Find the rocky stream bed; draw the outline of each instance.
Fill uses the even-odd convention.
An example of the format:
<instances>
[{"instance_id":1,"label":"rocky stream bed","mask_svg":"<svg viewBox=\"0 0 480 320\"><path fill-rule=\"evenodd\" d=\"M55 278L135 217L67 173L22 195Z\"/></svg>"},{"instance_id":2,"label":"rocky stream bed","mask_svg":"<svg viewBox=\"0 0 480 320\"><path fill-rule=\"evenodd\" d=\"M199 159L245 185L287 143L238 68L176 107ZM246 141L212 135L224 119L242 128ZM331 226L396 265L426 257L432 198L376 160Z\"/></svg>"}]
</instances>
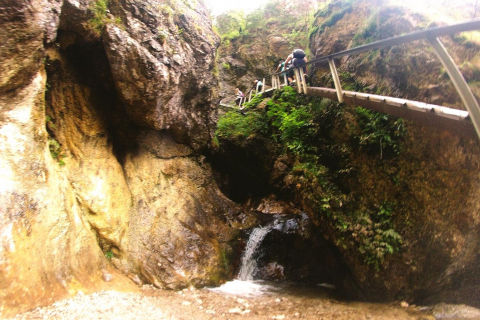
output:
<instances>
[{"instance_id":1,"label":"rocky stream bed","mask_svg":"<svg viewBox=\"0 0 480 320\"><path fill-rule=\"evenodd\" d=\"M289 288L276 286L261 294L236 295L204 289L191 288L178 291L159 290L150 286L144 286L137 292L104 291L88 295L79 293L72 298L59 301L49 306L35 309L29 312L18 315L10 320L31 319L117 319L121 320L134 319L251 319L358 319L412 319L423 320L446 319L480 319L480 311L467 306L442 304L431 308L409 305L404 302L385 304L340 301L334 298L323 289Z\"/></svg>"}]
</instances>

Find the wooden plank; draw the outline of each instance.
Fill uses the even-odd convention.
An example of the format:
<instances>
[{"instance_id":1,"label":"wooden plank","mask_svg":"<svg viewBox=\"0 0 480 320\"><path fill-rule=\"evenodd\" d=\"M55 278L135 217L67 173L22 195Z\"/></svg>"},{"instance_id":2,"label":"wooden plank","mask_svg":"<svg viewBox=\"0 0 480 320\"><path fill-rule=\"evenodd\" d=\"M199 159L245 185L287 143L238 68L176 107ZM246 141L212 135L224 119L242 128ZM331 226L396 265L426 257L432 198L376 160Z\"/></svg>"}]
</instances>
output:
<instances>
[{"instance_id":1,"label":"wooden plank","mask_svg":"<svg viewBox=\"0 0 480 320\"><path fill-rule=\"evenodd\" d=\"M406 107L406 100L398 98L390 97L385 97L385 103L391 105L391 106L400 107Z\"/></svg>"},{"instance_id":2,"label":"wooden plank","mask_svg":"<svg viewBox=\"0 0 480 320\"><path fill-rule=\"evenodd\" d=\"M344 91L344 101L346 105L361 106L379 112L413 121L419 124L448 130L469 138L477 136L475 130L468 116L468 112L463 110L433 105L415 101L390 97L386 97L348 91ZM320 87L308 87L308 94L311 96L318 96L327 98L336 101L338 101L335 89ZM425 108L418 108L423 105Z\"/></svg>"},{"instance_id":3,"label":"wooden plank","mask_svg":"<svg viewBox=\"0 0 480 320\"><path fill-rule=\"evenodd\" d=\"M363 100L367 100L369 99L369 95L367 94L356 92L355 91L355 96L353 96L357 99Z\"/></svg>"},{"instance_id":4,"label":"wooden plank","mask_svg":"<svg viewBox=\"0 0 480 320\"><path fill-rule=\"evenodd\" d=\"M351 97L355 97L355 94L357 93L350 91L344 91L343 94L344 92L344 96Z\"/></svg>"},{"instance_id":5,"label":"wooden plank","mask_svg":"<svg viewBox=\"0 0 480 320\"><path fill-rule=\"evenodd\" d=\"M469 116L469 112L467 111L455 109L439 106L432 106L432 110L439 116L451 119L458 120L463 120L465 119Z\"/></svg>"},{"instance_id":6,"label":"wooden plank","mask_svg":"<svg viewBox=\"0 0 480 320\"><path fill-rule=\"evenodd\" d=\"M406 100L406 106L408 109L417 111L422 112L430 112L432 111L432 107L426 103L414 101L410 101Z\"/></svg>"},{"instance_id":7,"label":"wooden plank","mask_svg":"<svg viewBox=\"0 0 480 320\"><path fill-rule=\"evenodd\" d=\"M385 97L379 95L375 95L371 94L369 96L369 100L374 101L372 102L384 103L385 101Z\"/></svg>"}]
</instances>

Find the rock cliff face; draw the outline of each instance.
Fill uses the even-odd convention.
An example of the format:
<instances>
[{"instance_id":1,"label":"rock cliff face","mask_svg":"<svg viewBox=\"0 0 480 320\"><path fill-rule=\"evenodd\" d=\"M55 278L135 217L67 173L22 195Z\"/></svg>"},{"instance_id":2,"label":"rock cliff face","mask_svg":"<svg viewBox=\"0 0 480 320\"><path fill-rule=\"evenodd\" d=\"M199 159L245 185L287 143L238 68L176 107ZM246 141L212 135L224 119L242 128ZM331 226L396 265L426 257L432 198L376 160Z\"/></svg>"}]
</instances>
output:
<instances>
[{"instance_id":1,"label":"rock cliff face","mask_svg":"<svg viewBox=\"0 0 480 320\"><path fill-rule=\"evenodd\" d=\"M353 282L358 286L357 296L372 299L403 299L423 303L446 301L478 305L479 244L479 183L480 149L477 137L464 138L438 128L427 128L414 123L405 123L407 132L399 147L399 153L390 158L372 154L356 144L362 134L354 107L337 105L331 109L331 114L341 114L338 119L322 123L321 116L304 126L310 130L320 123L325 132L313 139L309 137L310 131L288 130L289 122L278 132L267 130L278 109L264 101L250 111L251 123L258 121L258 130L253 129L243 136L241 129L242 118L227 117L232 134L227 140L219 131L221 161L217 161L216 168L223 173L224 190L233 198L253 202L272 193L282 200L295 200L296 207L306 210L317 225L316 232L323 235L339 250L341 259L352 273ZM417 42L342 58L337 64L344 89L401 97L462 108L459 97L437 59L426 43ZM319 57L367 43L424 28L432 22L423 15L388 5L386 0L353 1L331 1L329 5L317 12L310 30L310 52ZM302 170L299 179L295 179L295 168L309 157L298 155L300 147L287 156L279 154L288 148L288 143L273 148L285 131L315 140L316 156L326 174L312 186L308 186L308 172ZM478 44L458 35L442 39L478 97L479 92L480 60ZM388 254L381 266L374 267L369 259L368 246L382 241L378 230L383 214L391 215L392 231L398 232L402 240L399 252ZM327 65L309 68L311 85L334 87ZM235 74L245 81L246 77L239 60L247 70L248 61L235 50L222 62L233 62L225 73ZM369 230L361 226L349 227L347 222L350 217L363 217L368 210L375 212L363 222L373 227ZM336 200L326 192L318 191L329 178L342 193ZM232 39L231 47L241 48L247 36ZM354 243L363 235L373 238L370 244ZM298 98L297 110L308 110L308 103ZM258 61L266 61L271 54L258 50ZM303 117L292 113L282 119L296 119L301 125ZM383 135L378 128L368 133L372 136ZM270 34L281 33L273 28L263 32ZM344 216L335 217L335 210L346 212ZM386 204L394 206L384 212L380 209ZM232 170L242 164L241 174ZM321 206L314 204L319 198L323 202ZM258 120L266 113L268 120ZM381 148L385 140L375 143ZM257 43L250 43L251 48L257 48ZM374 250L383 251L380 244ZM243 139L235 140L236 133Z\"/></svg>"},{"instance_id":2,"label":"rock cliff face","mask_svg":"<svg viewBox=\"0 0 480 320\"><path fill-rule=\"evenodd\" d=\"M210 75L217 38L212 30L203 6L179 1L92 1L14 0L0 3L0 58L0 107L1 173L0 202L0 314L9 314L44 304L79 290L94 290L108 285L131 289L133 283L115 270L112 264L138 283L145 282L168 288L214 283L228 274L229 241L235 236L229 225L238 210L218 189L211 177L211 171L198 152L209 144L215 111L212 102L215 98L215 78Z\"/></svg>"},{"instance_id":3,"label":"rock cliff face","mask_svg":"<svg viewBox=\"0 0 480 320\"><path fill-rule=\"evenodd\" d=\"M356 253L344 251L347 262L366 292L376 297L380 293L395 299L404 296L426 302L445 300L479 305L476 292L479 284L471 275L479 273L478 264L480 257L477 252L479 220L478 205L480 152L478 138L464 138L440 129L421 127L413 123L407 123L408 134L401 151L394 161L379 161L357 154L352 157L356 164L358 181L352 180L349 189L359 195L359 202L367 203L380 199L396 201L402 208L395 216L396 229L400 231L404 240L403 248L399 256L388 262L385 269L377 272L375 276L357 261ZM425 42L387 48L342 59L338 64L343 77L344 85L360 91L403 97L421 101L464 108L451 82L441 69L441 65ZM322 56L369 42L424 28L429 22L424 16L399 8L386 6L384 1L377 1L375 6L369 1L337 1L316 15L315 30L311 37L310 49L318 56ZM460 37L445 37L444 42L459 65L474 91L478 93L479 46ZM329 72L320 68L314 76L314 81L321 85L331 85Z\"/></svg>"}]
</instances>

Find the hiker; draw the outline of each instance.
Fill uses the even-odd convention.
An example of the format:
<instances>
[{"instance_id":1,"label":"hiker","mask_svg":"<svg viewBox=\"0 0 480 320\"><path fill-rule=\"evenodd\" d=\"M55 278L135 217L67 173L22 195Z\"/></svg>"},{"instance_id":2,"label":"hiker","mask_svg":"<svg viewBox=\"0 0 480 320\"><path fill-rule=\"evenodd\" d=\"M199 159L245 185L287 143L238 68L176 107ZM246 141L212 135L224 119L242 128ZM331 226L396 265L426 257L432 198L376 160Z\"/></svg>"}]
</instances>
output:
<instances>
[{"instance_id":1,"label":"hiker","mask_svg":"<svg viewBox=\"0 0 480 320\"><path fill-rule=\"evenodd\" d=\"M243 100L245 96L243 92L237 87L235 90L236 90L236 98L235 102L238 106L242 100Z\"/></svg>"},{"instance_id":2,"label":"hiker","mask_svg":"<svg viewBox=\"0 0 480 320\"><path fill-rule=\"evenodd\" d=\"M282 77L286 76L286 71L285 73L286 68L285 61L281 60L280 61L275 71L275 73L279 73L280 72L279 76Z\"/></svg>"},{"instance_id":3,"label":"hiker","mask_svg":"<svg viewBox=\"0 0 480 320\"><path fill-rule=\"evenodd\" d=\"M257 80L254 81L256 88L256 93L261 92L263 85L263 83L261 81Z\"/></svg>"},{"instance_id":4,"label":"hiker","mask_svg":"<svg viewBox=\"0 0 480 320\"><path fill-rule=\"evenodd\" d=\"M281 60L278 65L275 71L275 73L283 72L285 69L285 61Z\"/></svg>"},{"instance_id":5,"label":"hiker","mask_svg":"<svg viewBox=\"0 0 480 320\"><path fill-rule=\"evenodd\" d=\"M298 68L302 67L305 75L306 73L306 64L308 61L305 52L301 49L295 49L287 58L284 65L289 66L288 69L289 70L287 74L289 83L293 82L294 72L293 68Z\"/></svg>"}]
</instances>

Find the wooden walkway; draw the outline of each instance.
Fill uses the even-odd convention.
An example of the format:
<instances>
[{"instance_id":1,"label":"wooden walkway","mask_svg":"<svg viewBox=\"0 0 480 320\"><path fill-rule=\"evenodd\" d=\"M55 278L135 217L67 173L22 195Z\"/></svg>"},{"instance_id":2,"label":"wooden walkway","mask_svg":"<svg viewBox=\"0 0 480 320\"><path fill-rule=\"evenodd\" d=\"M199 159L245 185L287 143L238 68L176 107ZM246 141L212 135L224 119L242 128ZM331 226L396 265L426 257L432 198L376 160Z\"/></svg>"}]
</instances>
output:
<instances>
[{"instance_id":1,"label":"wooden walkway","mask_svg":"<svg viewBox=\"0 0 480 320\"><path fill-rule=\"evenodd\" d=\"M342 91L344 104L356 106L362 106L369 109L394 116L413 121L420 124L450 130L465 136L475 136L475 130L470 119L467 111L431 104L410 100L385 96L348 91ZM335 89L320 87L307 87L307 95L312 96L316 96L330 99L334 101L338 101L337 91ZM221 101L220 106L226 110L241 111L243 107ZM276 89L271 88L257 94L269 94Z\"/></svg>"},{"instance_id":2,"label":"wooden walkway","mask_svg":"<svg viewBox=\"0 0 480 320\"><path fill-rule=\"evenodd\" d=\"M415 101L397 98L349 91L343 91L343 101L345 104L362 106L369 109L409 120L425 125L447 129L466 136L475 136L475 129L470 119L467 111L451 108ZM338 101L337 93L335 89L316 87L307 87L307 95L324 97L333 100Z\"/></svg>"},{"instance_id":3,"label":"wooden walkway","mask_svg":"<svg viewBox=\"0 0 480 320\"><path fill-rule=\"evenodd\" d=\"M315 59L306 64L313 68L317 63L328 62L335 87L334 89L319 87L308 87L305 78L302 68L293 69L297 91L307 95L323 97L350 105L361 106L380 112L414 121L423 124L455 131L460 134L469 136L476 135L480 138L480 106L452 58L450 56L438 37L465 31L480 30L480 19L444 27L433 28L374 42L358 47L339 52ZM415 101L404 99L350 91L344 91L341 86L334 60L341 57L393 45L397 45L418 40L427 40L431 45L434 51L450 77L467 111ZM285 72L271 75L271 89L258 92L263 95L286 85ZM241 109L242 104L252 100L252 91L250 91L249 97L240 102L237 110ZM265 77L262 84L266 87Z\"/></svg>"}]
</instances>

